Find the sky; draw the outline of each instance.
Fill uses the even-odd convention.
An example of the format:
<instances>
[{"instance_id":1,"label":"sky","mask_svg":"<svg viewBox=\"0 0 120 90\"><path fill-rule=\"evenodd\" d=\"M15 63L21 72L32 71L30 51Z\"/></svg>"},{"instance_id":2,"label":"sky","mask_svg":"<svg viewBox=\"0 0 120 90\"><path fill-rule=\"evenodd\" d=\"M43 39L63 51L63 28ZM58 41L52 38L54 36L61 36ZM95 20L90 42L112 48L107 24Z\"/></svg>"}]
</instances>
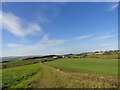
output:
<instances>
[{"instance_id":1,"label":"sky","mask_svg":"<svg viewBox=\"0 0 120 90\"><path fill-rule=\"evenodd\" d=\"M0 16L2 16L2 25L2 29L0 29L2 32L2 45L0 45L1 48L2 46L2 56L19 56L36 55L40 55L61 54L78 54L84 52L102 51L109 50L114 50L118 49L118 4L114 2L55 2L22 2L5 2L3 3L2 4L2 9L0 12Z\"/></svg>"}]
</instances>

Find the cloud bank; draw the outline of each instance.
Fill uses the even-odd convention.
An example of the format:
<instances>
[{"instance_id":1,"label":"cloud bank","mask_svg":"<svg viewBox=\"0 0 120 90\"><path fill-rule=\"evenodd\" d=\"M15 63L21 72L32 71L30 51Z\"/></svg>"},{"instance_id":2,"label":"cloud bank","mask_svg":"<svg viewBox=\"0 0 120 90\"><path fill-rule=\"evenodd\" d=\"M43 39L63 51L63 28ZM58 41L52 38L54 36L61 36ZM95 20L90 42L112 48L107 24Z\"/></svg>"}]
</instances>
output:
<instances>
[{"instance_id":1,"label":"cloud bank","mask_svg":"<svg viewBox=\"0 0 120 90\"><path fill-rule=\"evenodd\" d=\"M13 54L18 55L40 55L44 54L44 55L48 53L45 53L51 51L49 50L54 50L52 49L58 47L62 45L67 41L65 40L53 39L49 39L47 35L45 35L39 42L33 45L24 45L13 43L11 43L7 44L7 47L10 47L15 48L10 52L12 53L10 53L3 51L3 54L4 56L9 55L15 55Z\"/></svg>"}]
</instances>

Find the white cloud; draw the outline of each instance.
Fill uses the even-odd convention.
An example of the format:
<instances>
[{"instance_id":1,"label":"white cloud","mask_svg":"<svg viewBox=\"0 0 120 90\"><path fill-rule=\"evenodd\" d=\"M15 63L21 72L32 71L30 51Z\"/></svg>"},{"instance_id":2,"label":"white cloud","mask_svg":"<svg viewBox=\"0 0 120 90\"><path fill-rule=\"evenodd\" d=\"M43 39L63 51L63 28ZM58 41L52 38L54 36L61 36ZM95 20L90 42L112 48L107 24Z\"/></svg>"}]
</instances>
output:
<instances>
[{"instance_id":1,"label":"white cloud","mask_svg":"<svg viewBox=\"0 0 120 90\"><path fill-rule=\"evenodd\" d=\"M91 45L87 44L89 45L82 45L76 46L66 45L68 46L64 45L66 46L61 46L57 48L49 49L46 51L45 50L45 54L69 54L73 53L74 54L78 54L84 52L91 52L98 51L113 50L117 50L118 49L118 45L116 40L115 42L111 42L100 44L102 43Z\"/></svg>"},{"instance_id":2,"label":"white cloud","mask_svg":"<svg viewBox=\"0 0 120 90\"><path fill-rule=\"evenodd\" d=\"M22 38L28 35L34 35L39 32L42 33L42 29L41 26L36 23L30 23L23 20L21 20L23 19L17 16L12 13L8 12L2 12L2 29L5 30L6 30L14 35L19 36L17 37L22 37Z\"/></svg>"},{"instance_id":3,"label":"white cloud","mask_svg":"<svg viewBox=\"0 0 120 90\"><path fill-rule=\"evenodd\" d=\"M40 55L45 54L43 55L48 54L45 52L51 53L49 51L54 49L55 47L59 47L60 46L66 42L66 40L54 39L50 39L49 40L48 35L45 35L42 40L41 40L37 43L33 45L24 45L12 43L6 45L9 47L14 47L11 51L11 53L7 53L9 52L5 50L3 52L3 56L12 55L38 55L39 54Z\"/></svg>"},{"instance_id":4,"label":"white cloud","mask_svg":"<svg viewBox=\"0 0 120 90\"><path fill-rule=\"evenodd\" d=\"M18 48L18 47L22 47L23 45L22 44L10 43L6 45L9 47Z\"/></svg>"},{"instance_id":5,"label":"white cloud","mask_svg":"<svg viewBox=\"0 0 120 90\"><path fill-rule=\"evenodd\" d=\"M93 35L83 35L85 36L81 36L74 38L77 40L79 40L91 37Z\"/></svg>"},{"instance_id":6,"label":"white cloud","mask_svg":"<svg viewBox=\"0 0 120 90\"><path fill-rule=\"evenodd\" d=\"M117 8L118 8L119 3L114 3L108 10L108 11L112 11Z\"/></svg>"},{"instance_id":7,"label":"white cloud","mask_svg":"<svg viewBox=\"0 0 120 90\"><path fill-rule=\"evenodd\" d=\"M27 22L21 18L17 16L12 13L8 12L1 12L4 14L0 14L1 15L3 16L2 20L3 20L2 24L3 24L2 30L6 30L12 34L17 36L21 38L23 38L29 35L35 35L39 33L42 34L43 37L44 38L35 44L33 45L27 45L15 43L9 43L4 46L4 47L8 46L6 47L10 50L4 49L3 52L3 56L12 55L33 55L41 53L45 54L45 52L49 52L49 50L55 47L59 47L58 46L63 44L67 41L66 40L54 39L49 39L47 34L45 34L42 30L41 26L36 23L31 23ZM48 19L43 18L41 22L48 22ZM53 14L55 14L53 18L54 18L58 15L56 11L54 11ZM56 10L58 10L57 8Z\"/></svg>"},{"instance_id":8,"label":"white cloud","mask_svg":"<svg viewBox=\"0 0 120 90\"><path fill-rule=\"evenodd\" d=\"M16 46L16 48L12 49L9 52L4 50L3 53L4 56L9 55L13 56L12 55L16 56L21 55L40 55L55 54L60 54L75 53L79 53L93 51L111 50L117 49L118 47L117 40L114 42L99 43L91 45L87 44L84 45L84 43L77 46L72 46L68 44L66 44L67 40L54 39L50 39L49 40L48 35L45 35L39 42L33 45L25 45L17 44L13 43L8 45L11 46Z\"/></svg>"},{"instance_id":9,"label":"white cloud","mask_svg":"<svg viewBox=\"0 0 120 90\"><path fill-rule=\"evenodd\" d=\"M110 38L114 36L115 35L105 35L103 36L96 37L92 39L90 40L100 40Z\"/></svg>"}]
</instances>

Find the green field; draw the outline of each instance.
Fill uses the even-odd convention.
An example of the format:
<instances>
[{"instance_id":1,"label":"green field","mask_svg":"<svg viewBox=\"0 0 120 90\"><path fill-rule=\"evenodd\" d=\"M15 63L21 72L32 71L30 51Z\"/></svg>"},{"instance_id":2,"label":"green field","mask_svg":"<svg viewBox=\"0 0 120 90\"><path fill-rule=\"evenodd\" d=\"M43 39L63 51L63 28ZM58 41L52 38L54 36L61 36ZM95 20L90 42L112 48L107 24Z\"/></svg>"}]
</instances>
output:
<instances>
[{"instance_id":1,"label":"green field","mask_svg":"<svg viewBox=\"0 0 120 90\"><path fill-rule=\"evenodd\" d=\"M115 88L117 85L117 80L116 80L110 76L105 76L93 74L87 74L79 73L69 72L61 71L60 69L56 69L52 67L45 64L43 64L41 63L40 77L38 78L41 78L37 80L39 81L35 84L34 84L33 88Z\"/></svg>"},{"instance_id":2,"label":"green field","mask_svg":"<svg viewBox=\"0 0 120 90\"><path fill-rule=\"evenodd\" d=\"M118 62L118 60L116 59L109 59L91 58L60 58L62 59L57 59L53 61L45 62L43 63L38 63L39 62L41 61L41 59L29 60L15 61L4 63L5 66L6 64L6 68L2 69L3 89L10 88L112 88L116 88L117 86ZM38 64L34 64L32 63L36 63ZM31 65L28 65L29 64Z\"/></svg>"},{"instance_id":3,"label":"green field","mask_svg":"<svg viewBox=\"0 0 120 90\"><path fill-rule=\"evenodd\" d=\"M118 60L116 59L105 59L89 58L68 58L64 59L59 59L51 62L47 62L45 63L54 67L69 71L74 72L86 73L90 73L104 75L108 75L117 76L118 72Z\"/></svg>"},{"instance_id":4,"label":"green field","mask_svg":"<svg viewBox=\"0 0 120 90\"><path fill-rule=\"evenodd\" d=\"M13 61L5 63L2 64L2 67L3 69L6 68L14 67L26 65L37 63L43 60L41 59L30 59L26 60L21 60Z\"/></svg>"},{"instance_id":5,"label":"green field","mask_svg":"<svg viewBox=\"0 0 120 90\"><path fill-rule=\"evenodd\" d=\"M16 87L17 84L21 83L35 75L40 69L40 68L39 64L30 64L32 65L27 65L23 66L15 67L4 69L2 71L3 76L2 74L2 82L3 80L2 84L3 83L2 87L5 88Z\"/></svg>"}]
</instances>

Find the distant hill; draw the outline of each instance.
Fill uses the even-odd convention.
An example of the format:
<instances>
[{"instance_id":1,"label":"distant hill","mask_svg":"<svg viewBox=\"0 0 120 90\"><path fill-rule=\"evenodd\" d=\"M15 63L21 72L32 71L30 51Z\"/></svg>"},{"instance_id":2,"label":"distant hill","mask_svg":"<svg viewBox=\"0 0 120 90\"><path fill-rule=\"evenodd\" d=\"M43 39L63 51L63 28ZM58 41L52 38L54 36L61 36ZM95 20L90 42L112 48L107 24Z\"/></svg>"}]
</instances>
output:
<instances>
[{"instance_id":1,"label":"distant hill","mask_svg":"<svg viewBox=\"0 0 120 90\"><path fill-rule=\"evenodd\" d=\"M0 57L0 62L4 62L2 63L7 62L8 62L12 61L25 59L28 58L40 57L42 56L10 56L6 57Z\"/></svg>"}]
</instances>

